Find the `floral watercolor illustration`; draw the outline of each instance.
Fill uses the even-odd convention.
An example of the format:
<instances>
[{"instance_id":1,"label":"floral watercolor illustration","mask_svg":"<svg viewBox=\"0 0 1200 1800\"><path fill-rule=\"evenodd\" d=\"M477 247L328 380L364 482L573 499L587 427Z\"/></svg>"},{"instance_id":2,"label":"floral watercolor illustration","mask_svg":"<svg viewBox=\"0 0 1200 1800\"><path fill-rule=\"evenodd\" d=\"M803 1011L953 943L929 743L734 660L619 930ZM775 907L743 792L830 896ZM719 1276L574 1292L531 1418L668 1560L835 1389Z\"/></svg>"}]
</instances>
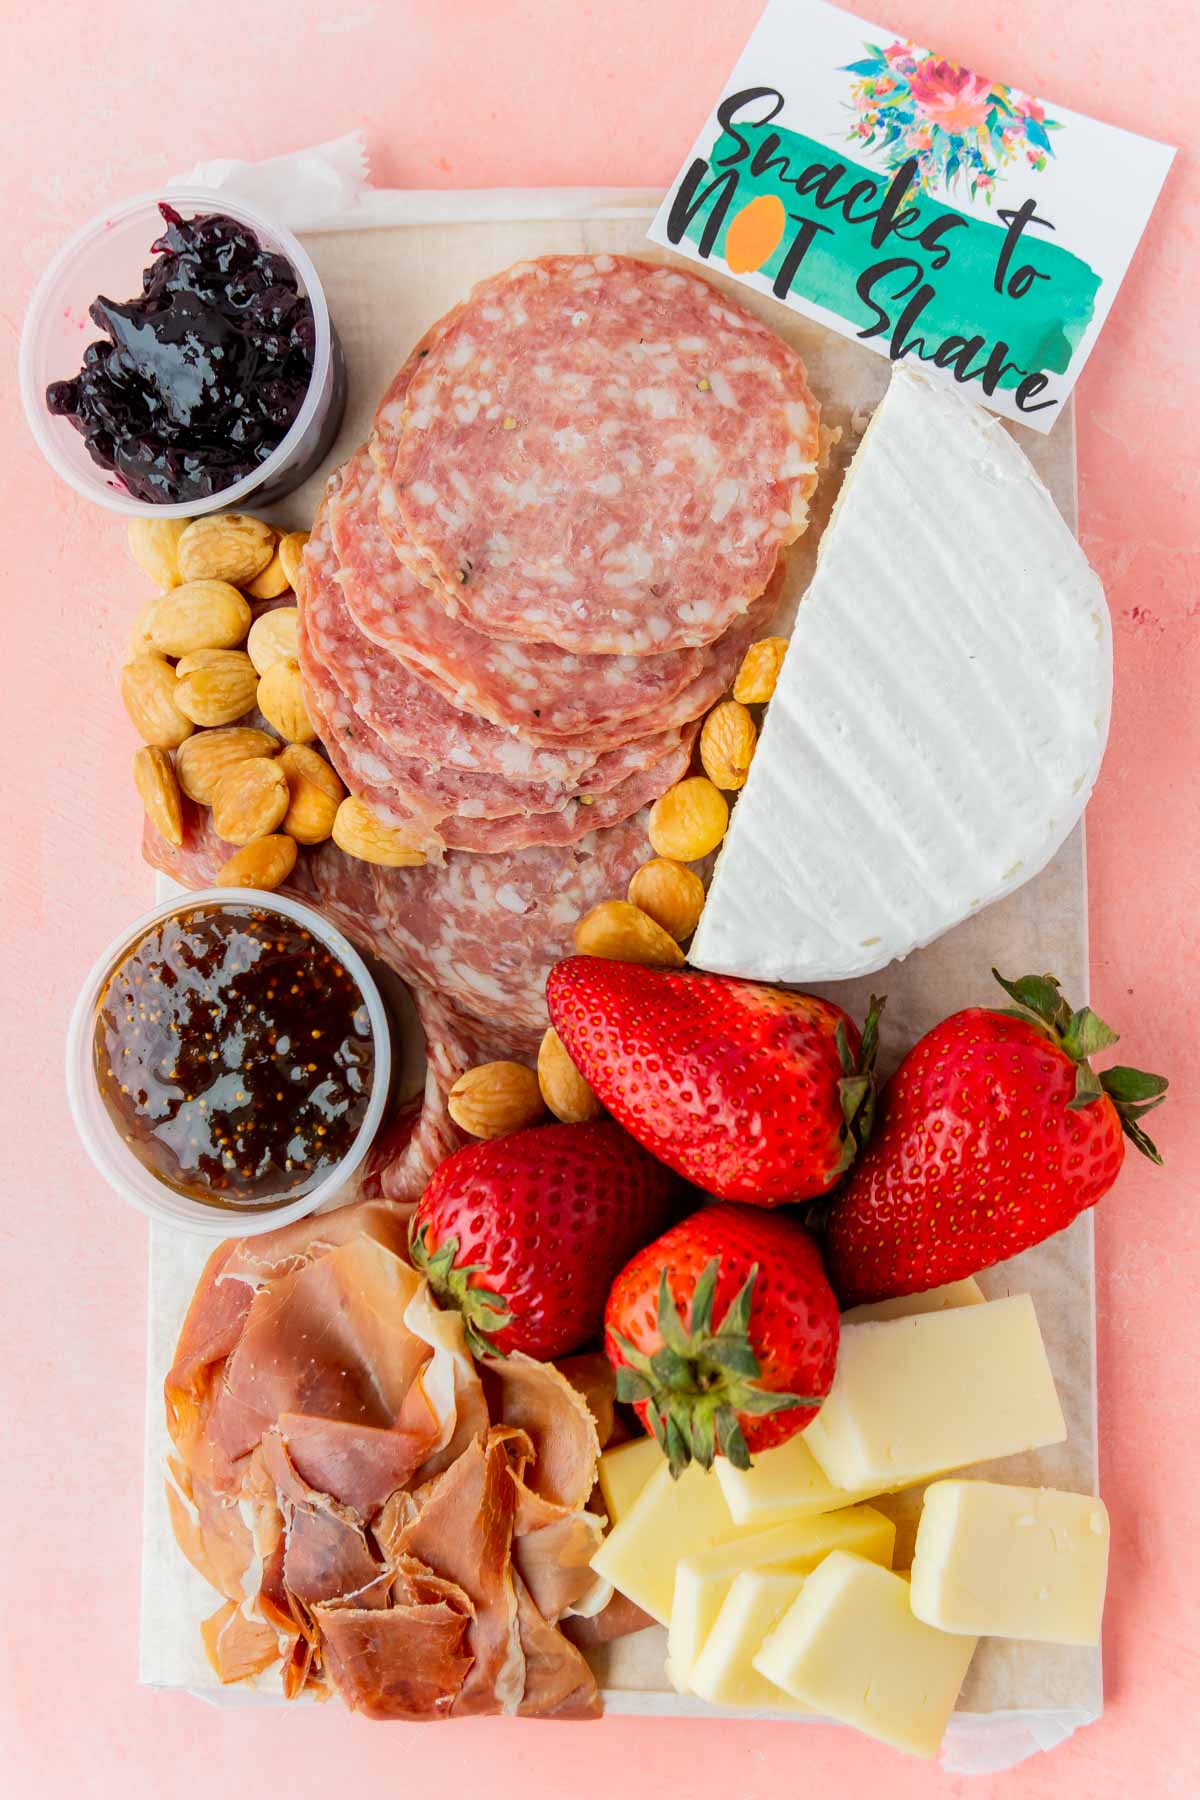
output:
<instances>
[{"instance_id":1,"label":"floral watercolor illustration","mask_svg":"<svg viewBox=\"0 0 1200 1800\"><path fill-rule=\"evenodd\" d=\"M1054 155L1050 133L1063 129L1061 122L1048 117L1038 99L977 75L908 42L896 41L885 48L867 43L866 56L845 67L855 78L851 88L851 107L857 116L848 138L877 154L893 172L911 157L917 164L916 184L922 191L953 190L960 182L990 207L997 184L1018 164L1040 172Z\"/></svg>"}]
</instances>

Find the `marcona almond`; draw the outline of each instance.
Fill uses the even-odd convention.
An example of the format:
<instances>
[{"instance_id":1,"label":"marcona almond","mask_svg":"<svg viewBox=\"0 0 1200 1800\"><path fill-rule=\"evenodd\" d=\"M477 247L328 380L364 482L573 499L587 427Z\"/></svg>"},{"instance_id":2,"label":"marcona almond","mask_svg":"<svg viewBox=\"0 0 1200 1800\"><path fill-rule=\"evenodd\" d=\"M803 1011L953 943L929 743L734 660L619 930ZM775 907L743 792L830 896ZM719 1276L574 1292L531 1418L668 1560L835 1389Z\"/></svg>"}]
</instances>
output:
<instances>
[{"instance_id":1,"label":"marcona almond","mask_svg":"<svg viewBox=\"0 0 1200 1800\"><path fill-rule=\"evenodd\" d=\"M544 1104L556 1118L565 1123L582 1123L596 1118L602 1110L599 1100L571 1059L555 1029L551 1025L543 1036L537 1059L537 1075Z\"/></svg>"},{"instance_id":2,"label":"marcona almond","mask_svg":"<svg viewBox=\"0 0 1200 1800\"><path fill-rule=\"evenodd\" d=\"M788 646L788 640L782 637L769 637L751 644L745 653L733 686L733 698L744 704L763 704L771 699Z\"/></svg>"},{"instance_id":3,"label":"marcona almond","mask_svg":"<svg viewBox=\"0 0 1200 1800\"><path fill-rule=\"evenodd\" d=\"M180 710L197 725L207 726L231 725L254 708L258 677L248 656L238 651L196 652L196 659L176 681L176 699Z\"/></svg>"},{"instance_id":4,"label":"marcona almond","mask_svg":"<svg viewBox=\"0 0 1200 1800\"><path fill-rule=\"evenodd\" d=\"M269 564L275 552L276 534L271 526L248 514L207 515L192 522L180 536L178 547L179 568L184 581L212 579L238 585L253 579Z\"/></svg>"},{"instance_id":5,"label":"marcona almond","mask_svg":"<svg viewBox=\"0 0 1200 1800\"><path fill-rule=\"evenodd\" d=\"M596 905L576 924L573 942L578 954L663 967L682 967L685 959L678 943L663 927L637 906L627 901L611 900Z\"/></svg>"},{"instance_id":6,"label":"marcona almond","mask_svg":"<svg viewBox=\"0 0 1200 1800\"><path fill-rule=\"evenodd\" d=\"M120 693L127 712L139 735L147 745L168 749L176 748L193 733L193 723L178 704L178 684L172 665L158 655L146 654L134 657L123 669L120 678Z\"/></svg>"},{"instance_id":7,"label":"marcona almond","mask_svg":"<svg viewBox=\"0 0 1200 1800\"><path fill-rule=\"evenodd\" d=\"M178 543L189 522L185 519L139 519L131 521L127 534L128 548L133 561L159 588L168 589L178 585L183 578L180 572L178 558Z\"/></svg>"},{"instance_id":8,"label":"marcona almond","mask_svg":"<svg viewBox=\"0 0 1200 1800\"><path fill-rule=\"evenodd\" d=\"M469 1070L452 1086L447 1101L447 1108L453 1121L471 1136L483 1139L496 1138L534 1124L543 1114L544 1108L538 1076L526 1066L510 1061L496 1061Z\"/></svg>"},{"instance_id":9,"label":"marcona almond","mask_svg":"<svg viewBox=\"0 0 1200 1800\"><path fill-rule=\"evenodd\" d=\"M232 766L218 781L212 797L212 822L217 835L229 843L242 845L275 832L282 822L288 807L289 792L287 778L276 760L263 757L253 757Z\"/></svg>"},{"instance_id":10,"label":"marcona almond","mask_svg":"<svg viewBox=\"0 0 1200 1800\"><path fill-rule=\"evenodd\" d=\"M181 795L169 752L160 746L144 746L135 753L133 760L134 780L147 817L160 836L171 845L181 848L183 840Z\"/></svg>"},{"instance_id":11,"label":"marcona almond","mask_svg":"<svg viewBox=\"0 0 1200 1800\"><path fill-rule=\"evenodd\" d=\"M148 627L151 614L160 596L153 596L143 604L135 618L130 630L127 654L128 658L157 653L150 637Z\"/></svg>"},{"instance_id":12,"label":"marcona almond","mask_svg":"<svg viewBox=\"0 0 1200 1800\"><path fill-rule=\"evenodd\" d=\"M728 791L740 790L744 786L756 746L757 732L753 719L746 706L736 700L726 700L715 706L704 721L700 738L701 762L708 777L718 788Z\"/></svg>"},{"instance_id":13,"label":"marcona almond","mask_svg":"<svg viewBox=\"0 0 1200 1800\"><path fill-rule=\"evenodd\" d=\"M281 538L278 547L278 555L285 575L292 590L298 592L301 567L301 557L309 538L309 533L304 531L295 531L287 534Z\"/></svg>"},{"instance_id":14,"label":"marcona almond","mask_svg":"<svg viewBox=\"0 0 1200 1800\"><path fill-rule=\"evenodd\" d=\"M687 778L668 789L652 807L648 823L648 833L652 847L659 856L682 862L698 861L710 853L721 842L728 825L728 805L719 789L705 776Z\"/></svg>"},{"instance_id":15,"label":"marcona almond","mask_svg":"<svg viewBox=\"0 0 1200 1800\"><path fill-rule=\"evenodd\" d=\"M345 788L328 762L314 750L297 743L289 743L277 759L286 776L289 790L289 805L281 827L301 844L314 845L330 838L339 805L345 794Z\"/></svg>"},{"instance_id":16,"label":"marcona almond","mask_svg":"<svg viewBox=\"0 0 1200 1800\"><path fill-rule=\"evenodd\" d=\"M260 676L264 675L280 660L296 661L298 652L297 640L298 612L297 608L278 608L257 618L251 626L246 642L246 648Z\"/></svg>"},{"instance_id":17,"label":"marcona almond","mask_svg":"<svg viewBox=\"0 0 1200 1800\"><path fill-rule=\"evenodd\" d=\"M255 757L272 756L279 747L279 741L268 733L249 727L232 726L195 732L180 748L176 757L175 770L181 789L191 800L203 805L210 805L218 782L234 765Z\"/></svg>"},{"instance_id":18,"label":"marcona almond","mask_svg":"<svg viewBox=\"0 0 1200 1800\"><path fill-rule=\"evenodd\" d=\"M261 601L276 599L288 590L290 584L283 570L277 547L271 560L261 572L250 581L243 583L243 591L250 598Z\"/></svg>"},{"instance_id":19,"label":"marcona almond","mask_svg":"<svg viewBox=\"0 0 1200 1800\"><path fill-rule=\"evenodd\" d=\"M676 861L660 857L647 862L636 871L628 886L628 900L647 914L675 939L682 942L695 931L705 900L704 884L695 871Z\"/></svg>"},{"instance_id":20,"label":"marcona almond","mask_svg":"<svg viewBox=\"0 0 1200 1800\"><path fill-rule=\"evenodd\" d=\"M402 833L378 820L365 803L356 796L349 796L340 803L334 822L332 837L335 844L347 854L372 863L392 867L423 866L426 862L425 852L408 846Z\"/></svg>"},{"instance_id":21,"label":"marcona almond","mask_svg":"<svg viewBox=\"0 0 1200 1800\"><path fill-rule=\"evenodd\" d=\"M151 605L147 615L146 630L155 648L167 657L182 657L201 649L229 649L241 643L250 629L252 612L248 602L233 586L218 580L200 580L186 583L162 594Z\"/></svg>"},{"instance_id":22,"label":"marcona almond","mask_svg":"<svg viewBox=\"0 0 1200 1800\"><path fill-rule=\"evenodd\" d=\"M298 663L287 657L273 663L257 684L257 707L272 726L290 742L310 743L317 735L306 708Z\"/></svg>"},{"instance_id":23,"label":"marcona almond","mask_svg":"<svg viewBox=\"0 0 1200 1800\"><path fill-rule=\"evenodd\" d=\"M292 872L297 858L297 845L291 837L284 835L269 835L257 839L237 850L216 875L216 885L267 890L277 889Z\"/></svg>"}]
</instances>

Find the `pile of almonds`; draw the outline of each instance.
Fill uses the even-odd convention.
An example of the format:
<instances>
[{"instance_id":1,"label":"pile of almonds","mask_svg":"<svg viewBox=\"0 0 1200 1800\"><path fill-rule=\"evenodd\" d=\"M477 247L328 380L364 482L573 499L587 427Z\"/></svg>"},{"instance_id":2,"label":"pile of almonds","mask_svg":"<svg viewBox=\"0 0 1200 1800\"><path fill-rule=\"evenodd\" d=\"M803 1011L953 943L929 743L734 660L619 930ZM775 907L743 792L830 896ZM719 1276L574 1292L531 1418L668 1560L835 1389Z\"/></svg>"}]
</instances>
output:
<instances>
[{"instance_id":1,"label":"pile of almonds","mask_svg":"<svg viewBox=\"0 0 1200 1800\"><path fill-rule=\"evenodd\" d=\"M138 613L120 683L121 698L144 743L133 758L134 779L148 817L167 842L182 844L182 796L212 809L216 834L238 848L217 876L221 885L276 889L294 869L298 847L333 839L349 854L395 864L423 862L347 792L331 765L312 745L317 734L305 706L297 654L297 608L283 605L256 613L252 602L273 603L296 591L307 532L278 533L271 525L243 513L188 520L135 519L127 534L132 559L161 589Z\"/></svg>"},{"instance_id":2,"label":"pile of almonds","mask_svg":"<svg viewBox=\"0 0 1200 1800\"><path fill-rule=\"evenodd\" d=\"M134 520L129 529L129 553L161 591L141 609L119 685L126 710L145 742L134 758L134 778L149 818L167 842L182 843L182 795L213 809L216 832L238 848L218 877L223 884L275 888L292 872L299 842L327 837L344 789L325 760L307 747L316 735L304 705L296 654L297 609L282 606L255 617L252 601L275 601L295 588L305 533L280 536L271 526L248 515L235 514L188 520ZM272 731L242 722L257 709Z\"/></svg>"},{"instance_id":3,"label":"pile of almonds","mask_svg":"<svg viewBox=\"0 0 1200 1800\"><path fill-rule=\"evenodd\" d=\"M669 968L682 968L686 959L683 946L696 929L705 900L704 881L688 864L700 861L718 848L728 828L729 808L725 795L744 786L757 743L757 726L750 707L766 705L773 693L787 647L787 639L772 636L752 644L742 660L730 698L719 702L706 718L700 737L700 758L705 774L685 778L666 791L651 809L647 833L656 855L635 871L624 899L606 900L590 910L575 926L574 943L579 954ZM455 1083L447 1099L450 1116L462 1130L477 1138L494 1138L537 1123L547 1110L563 1123L583 1122L599 1115L601 1105L551 1025L541 1041L536 1072L516 1062L499 1061L472 1068Z\"/></svg>"}]
</instances>

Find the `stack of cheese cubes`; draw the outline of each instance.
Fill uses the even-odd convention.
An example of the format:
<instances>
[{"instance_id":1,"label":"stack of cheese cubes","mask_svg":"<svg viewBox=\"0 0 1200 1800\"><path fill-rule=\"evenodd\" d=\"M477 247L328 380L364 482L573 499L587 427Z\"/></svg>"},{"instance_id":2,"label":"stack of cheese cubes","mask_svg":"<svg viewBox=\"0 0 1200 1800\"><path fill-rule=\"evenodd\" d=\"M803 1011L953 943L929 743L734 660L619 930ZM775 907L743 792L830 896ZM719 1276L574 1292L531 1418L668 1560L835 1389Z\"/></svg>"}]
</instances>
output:
<instances>
[{"instance_id":1,"label":"stack of cheese cubes","mask_svg":"<svg viewBox=\"0 0 1200 1800\"><path fill-rule=\"evenodd\" d=\"M592 1567L668 1629L668 1671L675 1687L726 1708L824 1714L916 1755L934 1756L981 1634L1078 1644L1097 1643L1107 1570L1108 1522L1102 1503L1088 1496L977 1481L936 1480L952 1469L1064 1441L1067 1433L1031 1299L1024 1295L987 1302L973 1280L845 1314L835 1386L808 1430L739 1471L720 1458L712 1475L693 1465L674 1482L652 1438L621 1445L601 1458L600 1483L612 1527ZM910 1574L894 1573L896 1523L868 1500L927 1483Z\"/></svg>"}]
</instances>

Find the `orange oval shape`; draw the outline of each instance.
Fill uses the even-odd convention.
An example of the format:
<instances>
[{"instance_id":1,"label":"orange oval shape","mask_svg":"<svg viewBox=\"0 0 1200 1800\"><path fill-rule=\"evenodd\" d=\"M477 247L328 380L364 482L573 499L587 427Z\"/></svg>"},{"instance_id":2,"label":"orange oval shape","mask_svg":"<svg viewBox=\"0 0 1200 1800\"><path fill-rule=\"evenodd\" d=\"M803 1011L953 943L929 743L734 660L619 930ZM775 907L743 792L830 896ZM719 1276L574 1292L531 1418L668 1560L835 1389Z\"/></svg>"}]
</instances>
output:
<instances>
[{"instance_id":1,"label":"orange oval shape","mask_svg":"<svg viewBox=\"0 0 1200 1800\"><path fill-rule=\"evenodd\" d=\"M725 262L732 273L739 274L759 269L775 251L782 239L786 224L786 212L781 199L775 195L760 195L747 203L735 216L728 227L725 244Z\"/></svg>"}]
</instances>

